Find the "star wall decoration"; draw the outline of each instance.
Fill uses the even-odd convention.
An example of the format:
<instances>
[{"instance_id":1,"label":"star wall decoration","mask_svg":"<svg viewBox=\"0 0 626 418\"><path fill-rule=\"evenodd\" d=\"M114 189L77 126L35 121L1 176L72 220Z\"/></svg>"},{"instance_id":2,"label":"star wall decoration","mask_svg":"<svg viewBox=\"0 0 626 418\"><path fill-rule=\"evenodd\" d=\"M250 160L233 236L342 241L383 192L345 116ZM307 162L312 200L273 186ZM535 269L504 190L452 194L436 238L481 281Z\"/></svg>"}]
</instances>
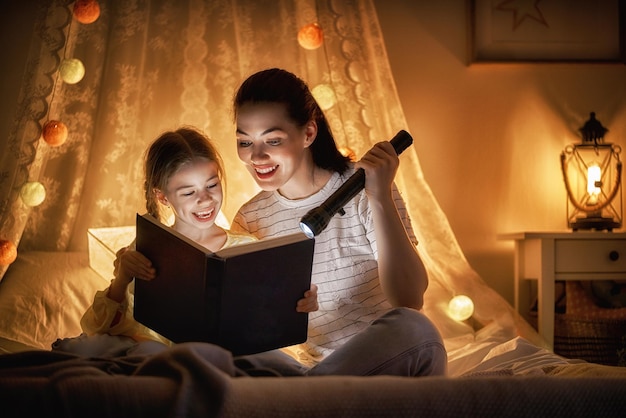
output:
<instances>
[{"instance_id":1,"label":"star wall decoration","mask_svg":"<svg viewBox=\"0 0 626 418\"><path fill-rule=\"evenodd\" d=\"M542 13L539 7L540 0L503 0L496 5L494 9L501 11L509 11L513 13L512 31L514 31L527 19L531 19L549 28L549 26Z\"/></svg>"}]
</instances>

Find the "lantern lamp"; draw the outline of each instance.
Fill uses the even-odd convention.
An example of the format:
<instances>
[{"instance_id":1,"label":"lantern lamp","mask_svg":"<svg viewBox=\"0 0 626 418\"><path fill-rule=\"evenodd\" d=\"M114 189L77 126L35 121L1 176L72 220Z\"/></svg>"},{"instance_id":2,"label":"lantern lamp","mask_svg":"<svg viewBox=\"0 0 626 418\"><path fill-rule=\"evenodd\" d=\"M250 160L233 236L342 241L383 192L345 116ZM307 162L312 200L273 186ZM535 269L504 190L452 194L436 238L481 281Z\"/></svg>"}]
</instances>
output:
<instances>
[{"instance_id":1,"label":"lantern lamp","mask_svg":"<svg viewBox=\"0 0 626 418\"><path fill-rule=\"evenodd\" d=\"M595 113L591 111L589 120L580 129L582 136L582 143L568 145L561 154L561 167L567 195L567 224L573 231L582 230L604 230L611 231L622 226L622 213L621 180L622 164L620 160L621 147L613 144L604 142L604 135L608 130L595 118Z\"/></svg>"}]
</instances>

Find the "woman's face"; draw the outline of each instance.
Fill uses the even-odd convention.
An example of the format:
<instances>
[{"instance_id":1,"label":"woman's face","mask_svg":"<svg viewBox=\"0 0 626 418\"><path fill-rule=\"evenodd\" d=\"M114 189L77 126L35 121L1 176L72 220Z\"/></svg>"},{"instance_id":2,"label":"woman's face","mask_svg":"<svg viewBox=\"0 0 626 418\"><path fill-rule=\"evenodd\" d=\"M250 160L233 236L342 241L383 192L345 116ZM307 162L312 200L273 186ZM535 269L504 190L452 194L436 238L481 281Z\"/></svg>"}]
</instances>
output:
<instances>
[{"instance_id":1,"label":"woman's face","mask_svg":"<svg viewBox=\"0 0 626 418\"><path fill-rule=\"evenodd\" d=\"M157 192L157 196L162 203L170 206L176 216L175 228L183 233L189 228L193 230L211 228L214 224L222 204L222 186L218 174L218 167L215 162L200 158L182 166L175 174L171 176L164 191Z\"/></svg>"},{"instance_id":2,"label":"woman's face","mask_svg":"<svg viewBox=\"0 0 626 418\"><path fill-rule=\"evenodd\" d=\"M239 157L262 190L271 191L278 190L286 197L295 199L301 197L302 191L308 185L313 168L313 164L308 148L315 138L316 130L316 125L312 122L303 127L299 127L289 118L284 104L272 103L248 103L240 107L237 114L237 148Z\"/></svg>"}]
</instances>

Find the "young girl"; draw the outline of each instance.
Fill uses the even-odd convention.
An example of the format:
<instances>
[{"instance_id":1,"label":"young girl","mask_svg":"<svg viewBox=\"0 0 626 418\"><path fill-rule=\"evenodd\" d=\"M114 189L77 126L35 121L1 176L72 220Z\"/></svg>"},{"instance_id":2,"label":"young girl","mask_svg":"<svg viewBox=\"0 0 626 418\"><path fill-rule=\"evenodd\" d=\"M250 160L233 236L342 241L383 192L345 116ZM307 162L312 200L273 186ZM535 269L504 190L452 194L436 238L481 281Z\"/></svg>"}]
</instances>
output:
<instances>
[{"instance_id":1,"label":"young girl","mask_svg":"<svg viewBox=\"0 0 626 418\"><path fill-rule=\"evenodd\" d=\"M171 208L175 219L172 228L212 251L216 251L226 247L255 240L253 236L246 234L234 234L218 226L215 222L223 201L222 182L224 178L223 164L220 155L206 136L193 128L181 128L163 134L153 142L147 151L145 161L145 191L147 212L158 219L162 219L161 207L165 206ZM115 262L114 277L108 289L97 292L94 302L82 318L81 324L85 334L107 334L128 336L137 341L152 340L171 345L170 341L133 319L133 279L152 280L157 274L150 261L132 246L119 251ZM304 296L293 309L308 312L317 308L315 288Z\"/></svg>"},{"instance_id":2,"label":"young girl","mask_svg":"<svg viewBox=\"0 0 626 418\"><path fill-rule=\"evenodd\" d=\"M262 191L241 207L233 222L232 230L252 234L260 239L299 231L299 221L309 210L320 205L360 166L366 173L365 189L344 207L345 214L334 216L326 229L317 236L312 281L318 285L319 310L310 315L309 338L306 343L292 348L290 355L299 361L295 364L287 358L269 358L251 361L258 367L265 365L283 373L328 374L371 375L380 374L403 375L434 375L446 373L447 356L440 335L429 319L420 312L428 282L426 271L415 247L417 243L403 202L393 182L400 161L389 141L378 143L357 163L353 164L339 152L326 119L306 84L293 74L281 69L269 69L254 74L241 85L234 98L238 155Z\"/></svg>"}]
</instances>

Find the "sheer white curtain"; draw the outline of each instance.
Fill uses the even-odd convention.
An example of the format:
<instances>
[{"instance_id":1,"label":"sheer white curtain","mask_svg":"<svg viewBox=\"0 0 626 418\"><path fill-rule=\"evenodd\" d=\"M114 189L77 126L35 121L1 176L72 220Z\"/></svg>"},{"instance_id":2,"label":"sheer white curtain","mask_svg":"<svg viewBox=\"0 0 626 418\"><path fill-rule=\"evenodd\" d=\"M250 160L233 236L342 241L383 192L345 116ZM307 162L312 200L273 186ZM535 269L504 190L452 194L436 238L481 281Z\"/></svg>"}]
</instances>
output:
<instances>
[{"instance_id":1,"label":"sheer white curtain","mask_svg":"<svg viewBox=\"0 0 626 418\"><path fill-rule=\"evenodd\" d=\"M40 168L36 172L31 161L21 167L30 169L30 179L37 176L50 193L42 205L27 212L28 222L21 243L23 249L84 249L86 227L132 224L134 212L143 210L141 158L147 144L161 132L183 124L196 126L204 130L218 143L227 163L228 202L225 211L228 218L255 189L248 174L240 167L236 156L231 101L236 88L251 72L270 67L281 67L296 73L314 87L319 84L329 84L335 91L339 100L327 113L340 144L352 148L359 156L375 141L391 138L405 123L395 90L373 4L369 1L175 0L100 1L102 12L97 22L85 25L71 18L71 1L49 0L49 5L43 9L42 24L30 57L33 73L24 86L25 95L40 95L40 106L49 106L35 115L23 108L21 114L32 125L29 131L16 129L12 142L22 148L28 141L35 149ZM69 139L62 147L52 148L39 141L39 129L46 119L60 119L70 127ZM86 75L79 83L72 85L62 83L55 70L63 58L78 58L85 64ZM314 21L323 28L325 43L316 50L303 49L296 40L299 28ZM46 92L39 92L40 78L45 78Z\"/></svg>"},{"instance_id":2,"label":"sheer white curtain","mask_svg":"<svg viewBox=\"0 0 626 418\"><path fill-rule=\"evenodd\" d=\"M387 58L384 42L372 0L100 0L101 14L96 22L86 25L73 20L69 0L50 0L41 7L39 28L34 35L15 124L7 144L3 145L0 171L11 174L0 178L3 206L1 222L3 236L20 243L19 251L38 250L51 251L86 250L87 227L133 225L135 213L144 211L141 163L145 148L161 131L189 124L205 130L218 144L226 163L227 183L226 217L230 220L239 206L256 191L254 183L236 157L231 101L236 88L251 72L270 67L281 67L300 75L312 88L324 82L335 90L338 102L326 112L340 145L351 148L359 157L375 142L388 139L407 126ZM474 318L484 326L480 332L510 337L519 333L534 336L503 299L485 285L468 264L447 221L423 177L414 146L402 154L397 182L406 200L420 241L420 251L431 277L425 310L438 324L452 349L480 336L471 325L450 320L445 314L447 302L454 294L465 293L475 300L477 309ZM69 126L69 141L54 149L39 139L42 124L48 119L60 119ZM70 85L61 82L56 71L62 58L79 58L85 65L86 75L78 84ZM24 207L18 196L22 183L37 180L47 188L47 200L35 208ZM316 21L324 31L324 44L314 51L301 48L296 39L300 27Z\"/></svg>"}]
</instances>

